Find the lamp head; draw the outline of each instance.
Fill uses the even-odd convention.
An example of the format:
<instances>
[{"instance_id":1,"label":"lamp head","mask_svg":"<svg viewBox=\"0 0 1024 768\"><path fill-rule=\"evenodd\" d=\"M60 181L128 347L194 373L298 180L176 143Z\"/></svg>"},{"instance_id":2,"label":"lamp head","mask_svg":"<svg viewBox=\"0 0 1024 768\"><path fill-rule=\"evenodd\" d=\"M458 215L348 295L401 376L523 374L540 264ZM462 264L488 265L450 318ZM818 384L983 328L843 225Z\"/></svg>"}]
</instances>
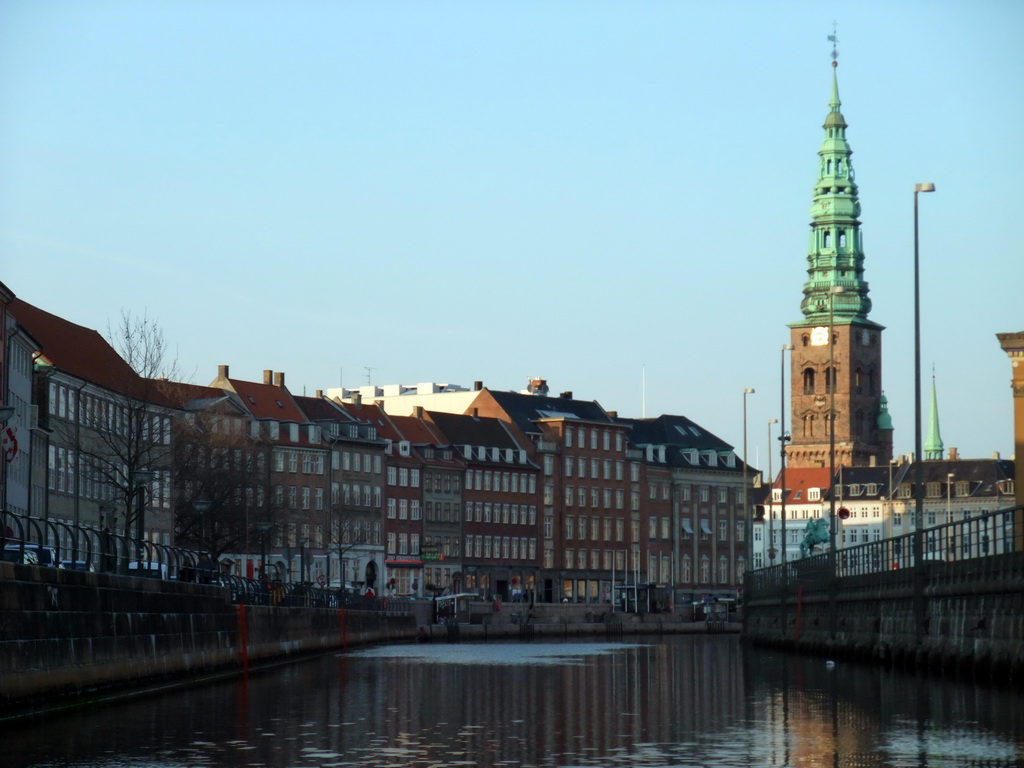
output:
<instances>
[{"instance_id":1,"label":"lamp head","mask_svg":"<svg viewBox=\"0 0 1024 768\"><path fill-rule=\"evenodd\" d=\"M742 391L744 395L748 394L752 394L756 392L754 388L746 388Z\"/></svg>"},{"instance_id":2,"label":"lamp head","mask_svg":"<svg viewBox=\"0 0 1024 768\"><path fill-rule=\"evenodd\" d=\"M769 425L778 423L778 419L776 418L772 418L768 420L768 423Z\"/></svg>"},{"instance_id":3,"label":"lamp head","mask_svg":"<svg viewBox=\"0 0 1024 768\"><path fill-rule=\"evenodd\" d=\"M915 185L915 193L922 192L935 192L935 187L934 183L919 183Z\"/></svg>"}]
</instances>

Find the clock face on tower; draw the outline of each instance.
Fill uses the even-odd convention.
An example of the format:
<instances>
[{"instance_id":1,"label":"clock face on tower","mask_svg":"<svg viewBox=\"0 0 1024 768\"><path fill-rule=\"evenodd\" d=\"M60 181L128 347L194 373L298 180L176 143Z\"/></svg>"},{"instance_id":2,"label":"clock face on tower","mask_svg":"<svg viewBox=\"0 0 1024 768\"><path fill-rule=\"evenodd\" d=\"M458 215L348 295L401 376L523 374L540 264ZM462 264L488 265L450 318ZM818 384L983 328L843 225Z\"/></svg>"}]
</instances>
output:
<instances>
[{"instance_id":1,"label":"clock face on tower","mask_svg":"<svg viewBox=\"0 0 1024 768\"><path fill-rule=\"evenodd\" d=\"M810 339L811 346L823 346L828 344L829 336L828 328L819 326L812 329Z\"/></svg>"}]
</instances>

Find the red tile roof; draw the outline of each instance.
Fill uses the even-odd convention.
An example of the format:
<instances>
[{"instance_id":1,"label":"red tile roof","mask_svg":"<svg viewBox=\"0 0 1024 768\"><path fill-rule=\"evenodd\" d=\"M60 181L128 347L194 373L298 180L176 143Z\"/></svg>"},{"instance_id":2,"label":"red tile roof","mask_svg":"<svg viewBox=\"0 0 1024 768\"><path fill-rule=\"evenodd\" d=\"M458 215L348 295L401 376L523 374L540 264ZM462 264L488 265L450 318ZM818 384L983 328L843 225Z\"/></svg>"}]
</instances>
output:
<instances>
[{"instance_id":1,"label":"red tile roof","mask_svg":"<svg viewBox=\"0 0 1024 768\"><path fill-rule=\"evenodd\" d=\"M151 380L141 378L103 337L96 331L76 324L40 309L20 299L15 299L9 306L10 313L40 344L43 359L56 369L114 392L153 401L163 400L154 390Z\"/></svg>"},{"instance_id":2,"label":"red tile roof","mask_svg":"<svg viewBox=\"0 0 1024 768\"><path fill-rule=\"evenodd\" d=\"M824 498L830 486L828 468L786 468L786 487L788 494L786 498L786 504L808 504L808 495L806 491L810 488L817 488L822 489L822 498ZM781 488L780 478L777 477L772 488ZM798 499L797 492L801 492Z\"/></svg>"},{"instance_id":3,"label":"red tile roof","mask_svg":"<svg viewBox=\"0 0 1024 768\"><path fill-rule=\"evenodd\" d=\"M283 387L234 379L229 379L232 389L238 394L243 404L252 414L256 419L269 419L286 422L307 423L306 417L294 402L289 392Z\"/></svg>"}]
</instances>

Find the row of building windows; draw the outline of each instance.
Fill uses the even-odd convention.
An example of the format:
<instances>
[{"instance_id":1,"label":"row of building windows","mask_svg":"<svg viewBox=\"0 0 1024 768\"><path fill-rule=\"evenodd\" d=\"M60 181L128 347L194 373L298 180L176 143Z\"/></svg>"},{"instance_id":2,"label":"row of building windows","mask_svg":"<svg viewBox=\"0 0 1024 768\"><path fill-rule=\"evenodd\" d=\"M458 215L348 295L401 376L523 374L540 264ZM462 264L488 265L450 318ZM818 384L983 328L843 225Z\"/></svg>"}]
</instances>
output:
<instances>
[{"instance_id":1,"label":"row of building windows","mask_svg":"<svg viewBox=\"0 0 1024 768\"><path fill-rule=\"evenodd\" d=\"M620 481L624 480L624 473L625 461L617 460L591 458L566 456L563 463L565 477L570 478L574 476L584 479L588 477L588 465L589 467L589 478L596 479L612 480L614 475L614 480ZM631 462L631 474L633 467L637 467L635 482L639 475L639 465ZM545 473L550 475L551 471Z\"/></svg>"},{"instance_id":2,"label":"row of building windows","mask_svg":"<svg viewBox=\"0 0 1024 768\"><path fill-rule=\"evenodd\" d=\"M432 522L445 522L458 523L461 518L461 504L458 502L436 502L427 500L424 504L426 520Z\"/></svg>"},{"instance_id":3,"label":"row of building windows","mask_svg":"<svg viewBox=\"0 0 1024 768\"><path fill-rule=\"evenodd\" d=\"M514 472L503 472L487 470L480 470L466 469L466 490L472 490L495 491L517 493L536 493L536 475Z\"/></svg>"},{"instance_id":4,"label":"row of building windows","mask_svg":"<svg viewBox=\"0 0 1024 768\"><path fill-rule=\"evenodd\" d=\"M275 450L273 454L275 472L284 473L286 464L288 473L298 473L301 460L301 473L308 474L324 475L324 456L323 452L303 451L295 451Z\"/></svg>"},{"instance_id":5,"label":"row of building windows","mask_svg":"<svg viewBox=\"0 0 1024 768\"><path fill-rule=\"evenodd\" d=\"M536 525L537 506L484 502L466 502L466 522L506 524L513 525Z\"/></svg>"},{"instance_id":6,"label":"row of building windows","mask_svg":"<svg viewBox=\"0 0 1024 768\"><path fill-rule=\"evenodd\" d=\"M566 506L573 506L612 509L612 489L606 488L590 488L583 486L568 486L564 487L564 502ZM623 509L625 494L624 489L614 489L615 509ZM634 491L631 495L631 509L639 509L639 493ZM553 499L549 500L547 492L544 499L547 504L553 503Z\"/></svg>"},{"instance_id":7,"label":"row of building windows","mask_svg":"<svg viewBox=\"0 0 1024 768\"><path fill-rule=\"evenodd\" d=\"M383 461L381 454L369 454L357 452L340 451L341 465L341 469L345 471L381 474Z\"/></svg>"},{"instance_id":8,"label":"row of building windows","mask_svg":"<svg viewBox=\"0 0 1024 768\"><path fill-rule=\"evenodd\" d=\"M589 539L593 541L612 541L614 528L614 540L620 542L624 541L625 525L625 520L608 517L588 516L582 515L578 516L568 515L564 517L565 531L565 539L570 540L577 539L582 540Z\"/></svg>"},{"instance_id":9,"label":"row of building windows","mask_svg":"<svg viewBox=\"0 0 1024 768\"><path fill-rule=\"evenodd\" d=\"M324 489L320 487L298 486L290 486L276 485L275 490L275 502L278 507L286 506L290 508L307 510L314 509L321 512L324 508ZM287 498L287 504L284 503Z\"/></svg>"},{"instance_id":10,"label":"row of building windows","mask_svg":"<svg viewBox=\"0 0 1024 768\"><path fill-rule=\"evenodd\" d=\"M565 428L564 443L566 448L576 447L583 448L588 448L588 437L590 450L599 450L610 451L614 439L614 450L619 453L623 453L624 447L623 433L616 431L613 438L611 430L594 427L579 426L575 428L568 424Z\"/></svg>"},{"instance_id":11,"label":"row of building windows","mask_svg":"<svg viewBox=\"0 0 1024 768\"><path fill-rule=\"evenodd\" d=\"M506 560L534 560L536 556L536 538L499 536L467 535L465 539L465 557Z\"/></svg>"},{"instance_id":12,"label":"row of building windows","mask_svg":"<svg viewBox=\"0 0 1024 768\"><path fill-rule=\"evenodd\" d=\"M389 519L412 520L421 520L421 509L419 500L413 499L414 500L389 498L387 501L387 516Z\"/></svg>"},{"instance_id":13,"label":"row of building windows","mask_svg":"<svg viewBox=\"0 0 1024 768\"><path fill-rule=\"evenodd\" d=\"M149 443L170 445L171 421L170 417L147 412L141 406L133 407L117 403L86 393L79 393L74 389L56 382L49 382L48 414L73 422L80 418L83 425L92 429L100 430L123 436L127 436L135 432L135 426L139 426L143 441ZM77 406L80 397L81 413Z\"/></svg>"}]
</instances>

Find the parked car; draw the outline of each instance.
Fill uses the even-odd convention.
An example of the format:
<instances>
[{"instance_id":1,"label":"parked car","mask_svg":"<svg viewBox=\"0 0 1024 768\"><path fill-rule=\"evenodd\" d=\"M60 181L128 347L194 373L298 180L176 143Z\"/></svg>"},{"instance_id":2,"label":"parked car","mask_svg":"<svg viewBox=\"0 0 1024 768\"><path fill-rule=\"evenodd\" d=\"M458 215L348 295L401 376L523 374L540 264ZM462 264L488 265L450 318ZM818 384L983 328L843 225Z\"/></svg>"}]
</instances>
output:
<instances>
[{"instance_id":1,"label":"parked car","mask_svg":"<svg viewBox=\"0 0 1024 768\"><path fill-rule=\"evenodd\" d=\"M50 546L31 543L9 543L4 546L1 560L9 562L56 567L62 567L58 561L55 548Z\"/></svg>"},{"instance_id":2,"label":"parked car","mask_svg":"<svg viewBox=\"0 0 1024 768\"><path fill-rule=\"evenodd\" d=\"M93 572L96 570L93 564L85 560L61 559L61 567L68 570L77 570Z\"/></svg>"},{"instance_id":3,"label":"parked car","mask_svg":"<svg viewBox=\"0 0 1024 768\"><path fill-rule=\"evenodd\" d=\"M162 579L168 579L168 568L167 564L153 561L130 561L128 564L128 575Z\"/></svg>"}]
</instances>

